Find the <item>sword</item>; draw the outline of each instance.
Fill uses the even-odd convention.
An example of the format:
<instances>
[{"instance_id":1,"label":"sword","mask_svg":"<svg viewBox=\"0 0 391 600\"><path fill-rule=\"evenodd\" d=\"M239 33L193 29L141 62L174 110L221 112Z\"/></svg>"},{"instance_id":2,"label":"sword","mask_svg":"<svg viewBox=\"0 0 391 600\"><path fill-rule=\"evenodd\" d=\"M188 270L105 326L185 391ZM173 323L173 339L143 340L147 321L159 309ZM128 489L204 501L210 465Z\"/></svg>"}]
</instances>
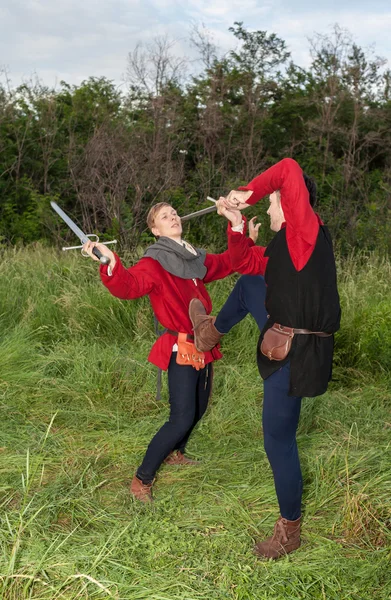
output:
<instances>
[{"instance_id":1,"label":"sword","mask_svg":"<svg viewBox=\"0 0 391 600\"><path fill-rule=\"evenodd\" d=\"M75 234L80 240L83 245L89 241L89 236L84 233L66 214L53 200L50 203L52 207L68 226ZM104 255L94 246L92 253L99 259L102 264L106 265L110 263L110 258Z\"/></svg>"},{"instance_id":2,"label":"sword","mask_svg":"<svg viewBox=\"0 0 391 600\"><path fill-rule=\"evenodd\" d=\"M192 213L184 216L185 217L181 217L181 221L184 222L193 218L214 212L217 210L216 203L216 200L209 196L208 195L207 199L212 202L216 205L197 211Z\"/></svg>"}]
</instances>

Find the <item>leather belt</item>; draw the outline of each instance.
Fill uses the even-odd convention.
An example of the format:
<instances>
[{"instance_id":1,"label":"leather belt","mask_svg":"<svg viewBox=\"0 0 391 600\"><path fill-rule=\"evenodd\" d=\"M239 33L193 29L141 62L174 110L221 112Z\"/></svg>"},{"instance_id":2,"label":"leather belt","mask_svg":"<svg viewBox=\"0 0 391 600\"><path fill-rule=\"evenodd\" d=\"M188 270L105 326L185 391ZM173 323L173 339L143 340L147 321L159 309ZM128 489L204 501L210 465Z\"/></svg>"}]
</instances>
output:
<instances>
[{"instance_id":1,"label":"leather belt","mask_svg":"<svg viewBox=\"0 0 391 600\"><path fill-rule=\"evenodd\" d=\"M178 338L179 332L168 329L167 328L166 332ZM194 336L190 334L187 334L187 340L193 342L194 340Z\"/></svg>"},{"instance_id":2,"label":"leather belt","mask_svg":"<svg viewBox=\"0 0 391 600\"><path fill-rule=\"evenodd\" d=\"M289 334L307 334L305 335L311 334L315 335L319 337L329 337L333 335L332 333L329 333L317 331L312 331L307 329L293 328L292 328L275 323L273 328L277 328L282 332Z\"/></svg>"}]
</instances>

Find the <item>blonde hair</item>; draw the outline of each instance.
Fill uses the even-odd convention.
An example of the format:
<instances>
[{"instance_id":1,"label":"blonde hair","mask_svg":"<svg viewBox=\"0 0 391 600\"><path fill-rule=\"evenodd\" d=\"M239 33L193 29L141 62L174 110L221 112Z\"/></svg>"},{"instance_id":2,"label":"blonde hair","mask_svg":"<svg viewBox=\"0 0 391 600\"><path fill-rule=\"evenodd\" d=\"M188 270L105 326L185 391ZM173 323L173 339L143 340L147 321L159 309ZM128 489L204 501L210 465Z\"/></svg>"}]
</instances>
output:
<instances>
[{"instance_id":1,"label":"blonde hair","mask_svg":"<svg viewBox=\"0 0 391 600\"><path fill-rule=\"evenodd\" d=\"M155 220L157 215L160 211L161 209L165 207L170 207L171 209L171 205L165 202L161 202L152 206L148 213L147 218L147 225L150 230L155 226Z\"/></svg>"}]
</instances>

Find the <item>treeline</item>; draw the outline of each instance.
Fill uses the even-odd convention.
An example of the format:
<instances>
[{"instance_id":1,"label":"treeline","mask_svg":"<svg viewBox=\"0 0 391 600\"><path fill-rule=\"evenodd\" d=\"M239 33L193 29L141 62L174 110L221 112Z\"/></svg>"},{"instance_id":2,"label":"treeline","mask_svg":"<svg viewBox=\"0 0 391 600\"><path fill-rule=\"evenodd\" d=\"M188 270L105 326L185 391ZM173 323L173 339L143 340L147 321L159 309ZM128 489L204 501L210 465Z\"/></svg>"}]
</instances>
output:
<instances>
[{"instance_id":1,"label":"treeline","mask_svg":"<svg viewBox=\"0 0 391 600\"><path fill-rule=\"evenodd\" d=\"M150 46L139 46L129 55L126 93L104 78L91 78L76 87L63 82L54 91L35 80L13 89L4 72L0 89L0 244L30 243L38 240L56 243L65 238L73 241L49 206L54 199L88 231L117 237L130 249L149 239L144 218L151 204L168 199L183 214L207 205L206 195L218 196L244 183L285 156L292 156L318 183L320 216L328 223L343 253L353 247L388 250L391 244L391 75L384 60L357 46L347 32L336 26L330 35L316 35L310 43L312 62L306 70L294 64L283 39L263 31L251 32L238 22L230 30L237 48L222 56L205 29L195 27L189 40L198 49L202 68L174 54L170 40L158 38ZM199 243L222 244L222 220L208 217L190 222L188 233Z\"/></svg>"}]
</instances>

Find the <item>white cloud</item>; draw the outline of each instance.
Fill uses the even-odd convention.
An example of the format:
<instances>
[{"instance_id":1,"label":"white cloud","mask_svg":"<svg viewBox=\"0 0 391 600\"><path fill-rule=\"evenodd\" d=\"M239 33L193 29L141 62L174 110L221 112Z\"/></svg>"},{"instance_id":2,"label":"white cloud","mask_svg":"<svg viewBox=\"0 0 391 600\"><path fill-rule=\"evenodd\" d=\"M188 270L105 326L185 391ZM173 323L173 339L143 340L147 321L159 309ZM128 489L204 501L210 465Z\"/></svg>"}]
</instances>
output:
<instances>
[{"instance_id":1,"label":"white cloud","mask_svg":"<svg viewBox=\"0 0 391 600\"><path fill-rule=\"evenodd\" d=\"M241 20L247 14L252 18L268 13L271 8L271 4L266 3L262 6L255 0L215 0L211 2L207 0L190 0L188 4L190 8L189 12L202 18L207 18L216 19L231 23L235 20Z\"/></svg>"},{"instance_id":2,"label":"white cloud","mask_svg":"<svg viewBox=\"0 0 391 600\"><path fill-rule=\"evenodd\" d=\"M391 44L389 33L391 26L391 12L389 6L380 0L373 0L372 6L360 1L341 0L338 12L334 10L330 0L318 0L316 7L302 5L309 0L297 0L294 7L286 0L189 0L185 3L180 0L56 0L3 0L0 10L0 64L8 65L14 84L35 71L50 86L60 79L76 84L90 76L105 76L120 83L126 68L127 55L139 41L148 41L165 34L177 39L178 52L193 58L195 51L187 45L191 21L203 22L212 33L215 43L224 51L235 46L236 41L228 30L234 21L243 21L246 27L274 32L288 42L294 62L304 65L309 63L309 44L307 39L315 32L326 33L335 21L350 30L359 45L364 47L376 42L376 53L391 58Z\"/></svg>"},{"instance_id":3,"label":"white cloud","mask_svg":"<svg viewBox=\"0 0 391 600\"><path fill-rule=\"evenodd\" d=\"M292 53L292 57L296 63L302 66L308 66L311 60L309 50L309 38L313 38L316 33L325 34L330 34L336 22L339 26L348 30L357 44L365 49L375 45L376 55L380 55L386 58L391 62L391 44L388 40L388 32L391 27L391 11L387 14L371 14L358 12L354 15L347 11L339 11L337 20L334 15L325 10L297 16L284 15L271 20L271 29L286 41Z\"/></svg>"}]
</instances>

